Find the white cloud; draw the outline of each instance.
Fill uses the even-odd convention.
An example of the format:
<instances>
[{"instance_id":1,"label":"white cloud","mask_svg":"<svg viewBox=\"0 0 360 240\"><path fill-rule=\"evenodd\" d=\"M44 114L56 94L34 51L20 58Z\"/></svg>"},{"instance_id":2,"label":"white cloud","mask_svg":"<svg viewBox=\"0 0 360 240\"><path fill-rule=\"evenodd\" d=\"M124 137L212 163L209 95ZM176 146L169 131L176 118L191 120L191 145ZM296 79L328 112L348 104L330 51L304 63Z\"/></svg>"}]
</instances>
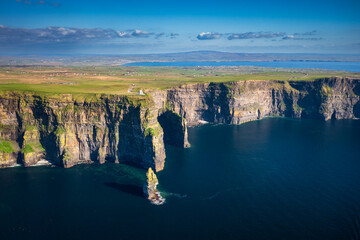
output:
<instances>
[{"instance_id":1,"label":"white cloud","mask_svg":"<svg viewBox=\"0 0 360 240\"><path fill-rule=\"evenodd\" d=\"M197 39L202 40L212 40L221 38L222 34L209 32L204 32L200 33L197 37Z\"/></svg>"}]
</instances>

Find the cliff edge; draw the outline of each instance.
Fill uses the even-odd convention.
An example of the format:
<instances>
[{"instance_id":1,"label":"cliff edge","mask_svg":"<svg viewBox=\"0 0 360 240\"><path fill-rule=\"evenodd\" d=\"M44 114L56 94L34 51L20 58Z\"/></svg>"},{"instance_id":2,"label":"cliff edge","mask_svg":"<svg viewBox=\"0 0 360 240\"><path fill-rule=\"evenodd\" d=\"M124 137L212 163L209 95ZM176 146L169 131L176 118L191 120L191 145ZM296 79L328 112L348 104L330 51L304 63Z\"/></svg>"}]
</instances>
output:
<instances>
[{"instance_id":1,"label":"cliff edge","mask_svg":"<svg viewBox=\"0 0 360 240\"><path fill-rule=\"evenodd\" d=\"M33 93L4 92L0 94L0 167L7 167L20 164L26 167L49 161L57 166L70 167L80 163L105 162L129 162L147 168L152 168L156 171L163 170L165 162L165 152L164 143L184 147L190 147L187 137L187 127L197 125L204 121L215 123L236 124L259 119L269 116L282 116L295 118L334 119L360 119L360 79L334 78L319 79L314 81L286 81L252 80L224 83L201 83L185 85L165 90L149 91L146 96L95 95L92 99L82 99L70 94L64 94L54 97Z\"/></svg>"}]
</instances>

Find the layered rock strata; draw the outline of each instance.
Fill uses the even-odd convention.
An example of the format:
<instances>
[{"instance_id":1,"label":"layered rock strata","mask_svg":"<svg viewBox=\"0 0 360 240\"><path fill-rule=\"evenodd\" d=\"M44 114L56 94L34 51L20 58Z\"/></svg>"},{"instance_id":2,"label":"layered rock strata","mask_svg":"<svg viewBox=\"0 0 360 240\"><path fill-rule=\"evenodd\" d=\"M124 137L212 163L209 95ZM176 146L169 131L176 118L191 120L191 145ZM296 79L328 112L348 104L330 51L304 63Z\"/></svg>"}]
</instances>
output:
<instances>
[{"instance_id":1,"label":"layered rock strata","mask_svg":"<svg viewBox=\"0 0 360 240\"><path fill-rule=\"evenodd\" d=\"M151 167L160 171L164 165L165 153L163 141L163 131L157 120L157 111L152 106L152 102L149 98L141 99L130 99L126 97L114 96L98 96L90 100L75 99L72 95L64 94L58 97L51 97L28 94L7 93L0 96L0 114L1 118L0 133L0 149L1 153L0 166L4 167L19 163L25 166L34 165L45 158L55 164L64 167L70 167L80 163L88 163L95 162L102 163L106 161L119 162L131 162L146 168ZM4 144L10 147L5 151L1 151Z\"/></svg>"},{"instance_id":2,"label":"layered rock strata","mask_svg":"<svg viewBox=\"0 0 360 240\"><path fill-rule=\"evenodd\" d=\"M269 116L283 116L295 118L310 118L327 120L332 118L337 119L352 119L360 117L360 79L334 78L326 78L313 81L266 81L254 80L225 83L213 83L186 85L168 90L167 99L167 103L172 111L180 114L187 122L190 126L199 124L199 120L216 123L237 124L258 119Z\"/></svg>"},{"instance_id":3,"label":"layered rock strata","mask_svg":"<svg viewBox=\"0 0 360 240\"><path fill-rule=\"evenodd\" d=\"M125 96L103 95L82 98L76 95L66 94L54 97L38 94L5 92L0 94L0 167L6 167L18 164L25 166L33 166L46 159L59 166L70 167L80 163L105 162L129 162L147 168L151 167L156 171L162 170L165 162L165 154L164 143L188 148L187 127L197 125L204 121L214 123L237 124L270 116L283 116L295 118L334 119L353 119L360 118L360 80L344 78L325 78L312 81L289 81L253 80L224 83L205 83L191 84L160 91L149 91L146 96Z\"/></svg>"}]
</instances>

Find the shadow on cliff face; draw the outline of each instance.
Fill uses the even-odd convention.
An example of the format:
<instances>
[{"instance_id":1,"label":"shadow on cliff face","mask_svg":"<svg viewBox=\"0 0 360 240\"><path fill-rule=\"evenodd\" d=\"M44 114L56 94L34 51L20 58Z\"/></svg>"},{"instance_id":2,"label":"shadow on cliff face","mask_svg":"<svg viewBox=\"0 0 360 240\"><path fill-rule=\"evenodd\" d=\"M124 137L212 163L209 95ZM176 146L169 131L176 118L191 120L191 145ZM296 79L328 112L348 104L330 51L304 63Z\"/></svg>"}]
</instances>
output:
<instances>
[{"instance_id":1,"label":"shadow on cliff face","mask_svg":"<svg viewBox=\"0 0 360 240\"><path fill-rule=\"evenodd\" d=\"M159 123L163 129L164 133L164 142L165 144L169 144L175 146L184 146L184 131L185 133L182 117L178 114L172 111L168 110L168 111L163 112L158 118Z\"/></svg>"},{"instance_id":2,"label":"shadow on cliff face","mask_svg":"<svg viewBox=\"0 0 360 240\"><path fill-rule=\"evenodd\" d=\"M356 118L360 118L360 100L354 105L353 110L354 115Z\"/></svg>"},{"instance_id":3,"label":"shadow on cliff face","mask_svg":"<svg viewBox=\"0 0 360 240\"><path fill-rule=\"evenodd\" d=\"M143 198L144 198L144 194L142 188L142 187L136 185L126 184L121 184L113 182L105 182L107 183L103 183L107 186L121 191L125 193L126 193Z\"/></svg>"}]
</instances>

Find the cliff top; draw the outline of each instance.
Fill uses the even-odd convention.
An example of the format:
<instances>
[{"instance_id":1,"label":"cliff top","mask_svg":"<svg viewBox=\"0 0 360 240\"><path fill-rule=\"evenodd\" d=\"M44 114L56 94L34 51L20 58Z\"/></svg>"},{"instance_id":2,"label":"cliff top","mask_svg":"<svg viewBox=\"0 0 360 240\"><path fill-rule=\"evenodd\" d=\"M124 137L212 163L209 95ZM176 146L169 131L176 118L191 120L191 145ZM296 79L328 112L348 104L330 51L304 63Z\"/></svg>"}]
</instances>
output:
<instances>
[{"instance_id":1,"label":"cliff top","mask_svg":"<svg viewBox=\"0 0 360 240\"><path fill-rule=\"evenodd\" d=\"M319 78L335 76L346 77L354 77L359 78L360 73L338 72L334 71L303 69L275 69L256 67L123 67L60 67L38 66L23 66L21 67L0 67L0 91L31 92L35 92L39 94L76 94L80 95L99 94L134 95L139 95L140 90L155 89L165 89L176 86L192 83L219 82L228 82L246 80L305 80L310 81Z\"/></svg>"}]
</instances>

